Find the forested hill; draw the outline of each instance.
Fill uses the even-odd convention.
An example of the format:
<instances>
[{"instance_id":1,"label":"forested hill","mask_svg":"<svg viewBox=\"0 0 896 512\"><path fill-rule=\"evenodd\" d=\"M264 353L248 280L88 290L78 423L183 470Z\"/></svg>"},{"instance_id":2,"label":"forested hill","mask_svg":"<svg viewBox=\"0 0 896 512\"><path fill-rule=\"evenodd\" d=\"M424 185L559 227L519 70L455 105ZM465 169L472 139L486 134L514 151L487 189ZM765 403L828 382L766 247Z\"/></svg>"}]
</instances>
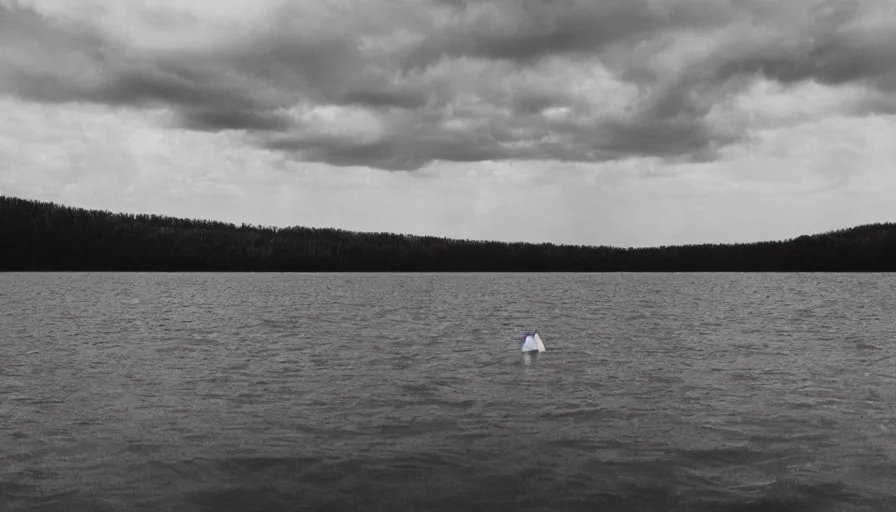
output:
<instances>
[{"instance_id":1,"label":"forested hill","mask_svg":"<svg viewBox=\"0 0 896 512\"><path fill-rule=\"evenodd\" d=\"M468 241L378 233L357 233L340 230L295 227L282 229L146 215L119 214L61 206L57 204L0 196L0 270L7 271L470 271L568 271L573 272L656 271L896 271L896 224L873 224L785 241L726 245L697 245L648 248L624 248Z\"/></svg>"}]
</instances>

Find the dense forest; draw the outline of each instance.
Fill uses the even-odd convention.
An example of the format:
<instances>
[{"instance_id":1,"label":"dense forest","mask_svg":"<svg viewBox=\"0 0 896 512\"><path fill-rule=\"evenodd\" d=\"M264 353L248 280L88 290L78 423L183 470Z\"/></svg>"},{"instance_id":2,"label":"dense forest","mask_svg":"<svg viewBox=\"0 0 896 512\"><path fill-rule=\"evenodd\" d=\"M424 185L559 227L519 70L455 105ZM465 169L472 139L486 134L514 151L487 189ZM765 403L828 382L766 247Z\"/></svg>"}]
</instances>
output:
<instances>
[{"instance_id":1,"label":"dense forest","mask_svg":"<svg viewBox=\"0 0 896 512\"><path fill-rule=\"evenodd\" d=\"M341 230L296 227L276 228L147 215L120 214L62 206L58 204L0 196L0 271L274 271L281 272L372 271L484 272L489 271L628 272L734 271L896 271L896 224L873 224L784 241L740 244L669 246L650 248L626 248L470 241L380 233L358 233Z\"/></svg>"}]
</instances>

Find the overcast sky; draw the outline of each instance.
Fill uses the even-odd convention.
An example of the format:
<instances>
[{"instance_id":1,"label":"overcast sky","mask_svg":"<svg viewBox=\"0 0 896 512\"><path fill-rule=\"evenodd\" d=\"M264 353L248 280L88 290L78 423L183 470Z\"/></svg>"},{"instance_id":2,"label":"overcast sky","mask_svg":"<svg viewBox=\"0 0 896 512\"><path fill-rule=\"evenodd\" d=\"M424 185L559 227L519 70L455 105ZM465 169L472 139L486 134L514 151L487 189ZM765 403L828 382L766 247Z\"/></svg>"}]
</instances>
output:
<instances>
[{"instance_id":1,"label":"overcast sky","mask_svg":"<svg viewBox=\"0 0 896 512\"><path fill-rule=\"evenodd\" d=\"M0 0L0 194L116 211L143 212L280 226L301 225L485 239L627 246L779 239L871 222L896 221L896 1L879 0Z\"/></svg>"}]
</instances>

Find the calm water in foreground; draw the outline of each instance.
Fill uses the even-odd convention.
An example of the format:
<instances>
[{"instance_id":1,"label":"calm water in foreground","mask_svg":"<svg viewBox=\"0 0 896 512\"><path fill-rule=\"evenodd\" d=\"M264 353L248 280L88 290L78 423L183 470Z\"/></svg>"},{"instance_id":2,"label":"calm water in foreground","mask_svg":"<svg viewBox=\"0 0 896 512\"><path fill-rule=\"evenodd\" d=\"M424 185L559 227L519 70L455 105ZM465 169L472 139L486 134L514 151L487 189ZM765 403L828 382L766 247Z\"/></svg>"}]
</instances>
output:
<instances>
[{"instance_id":1,"label":"calm water in foreground","mask_svg":"<svg viewBox=\"0 0 896 512\"><path fill-rule=\"evenodd\" d=\"M896 275L772 275L768 274L562 275L0 274L0 510L93 511L482 510L809 511L896 510ZM538 328L549 350L532 361L519 354L517 336L526 328Z\"/></svg>"}]
</instances>

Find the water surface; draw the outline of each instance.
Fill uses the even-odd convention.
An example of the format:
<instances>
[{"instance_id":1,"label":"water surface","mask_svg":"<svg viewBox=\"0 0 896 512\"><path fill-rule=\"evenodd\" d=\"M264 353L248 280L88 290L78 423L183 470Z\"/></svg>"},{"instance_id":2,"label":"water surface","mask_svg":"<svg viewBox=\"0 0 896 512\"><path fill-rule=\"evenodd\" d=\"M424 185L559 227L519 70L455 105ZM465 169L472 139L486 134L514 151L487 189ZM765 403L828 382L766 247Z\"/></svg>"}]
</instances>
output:
<instances>
[{"instance_id":1,"label":"water surface","mask_svg":"<svg viewBox=\"0 0 896 512\"><path fill-rule=\"evenodd\" d=\"M0 510L80 511L145 510L185 511L388 510L820 510L896 510L896 374L894 342L896 280L892 275L760 274L427 275L371 274L0 274ZM537 327L549 350L533 360L518 353L518 333Z\"/></svg>"}]
</instances>

